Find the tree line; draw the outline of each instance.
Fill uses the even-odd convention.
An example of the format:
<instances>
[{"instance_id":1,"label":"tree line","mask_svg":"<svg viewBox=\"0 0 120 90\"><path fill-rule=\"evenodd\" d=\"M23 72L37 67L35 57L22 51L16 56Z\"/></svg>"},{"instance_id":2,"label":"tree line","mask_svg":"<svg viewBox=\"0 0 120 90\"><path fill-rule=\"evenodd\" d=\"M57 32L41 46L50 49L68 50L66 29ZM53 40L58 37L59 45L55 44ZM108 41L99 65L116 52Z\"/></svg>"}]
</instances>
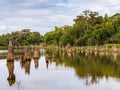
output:
<instances>
[{"instance_id":1,"label":"tree line","mask_svg":"<svg viewBox=\"0 0 120 90\"><path fill-rule=\"evenodd\" d=\"M116 44L120 43L120 13L115 13L114 15L110 16L107 15L109 14L105 14L104 16L99 15L99 13L98 12L94 12L89 10L86 10L84 11L74 19L74 24L71 26L65 25L62 27L55 27L55 30L53 31L47 32L44 36L44 40L48 45L51 44L59 45L64 46L68 44L72 45L73 46L78 46L95 45L99 45L115 43Z\"/></svg>"},{"instance_id":2,"label":"tree line","mask_svg":"<svg viewBox=\"0 0 120 90\"><path fill-rule=\"evenodd\" d=\"M54 27L56 28L52 31L48 32L43 36L38 32L30 32L30 29L22 29L24 30L14 32L1 35L0 36L0 46L8 46L9 39L11 38L14 44L14 45L18 46L23 45L34 45L42 43L46 43L44 44L49 45L53 44L56 45L65 46L68 44L70 44L72 46L78 46L95 45L113 44L115 43L116 44L120 43L120 13L115 13L114 15L110 16L107 14L106 14L103 16L99 15L99 13L98 12L94 12L89 10L85 10L73 20L74 22L74 24L70 26L66 25L65 25L61 27Z\"/></svg>"},{"instance_id":3,"label":"tree line","mask_svg":"<svg viewBox=\"0 0 120 90\"><path fill-rule=\"evenodd\" d=\"M30 32L30 29L22 29L24 30L14 32L1 35L0 36L0 46L8 46L8 45L10 38L15 46L28 45L39 45L42 41L43 43L43 36L38 32Z\"/></svg>"}]
</instances>

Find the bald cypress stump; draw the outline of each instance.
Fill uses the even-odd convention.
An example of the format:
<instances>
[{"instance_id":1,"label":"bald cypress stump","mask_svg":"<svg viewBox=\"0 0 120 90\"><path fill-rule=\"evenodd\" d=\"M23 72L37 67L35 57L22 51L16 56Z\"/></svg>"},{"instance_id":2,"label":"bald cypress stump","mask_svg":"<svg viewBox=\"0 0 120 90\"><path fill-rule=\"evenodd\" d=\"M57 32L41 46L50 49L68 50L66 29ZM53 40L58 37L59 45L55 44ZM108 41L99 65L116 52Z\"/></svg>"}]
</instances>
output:
<instances>
[{"instance_id":1,"label":"bald cypress stump","mask_svg":"<svg viewBox=\"0 0 120 90\"><path fill-rule=\"evenodd\" d=\"M39 54L38 47L36 45L33 57L35 59L39 59Z\"/></svg>"},{"instance_id":2,"label":"bald cypress stump","mask_svg":"<svg viewBox=\"0 0 120 90\"><path fill-rule=\"evenodd\" d=\"M30 47L26 46L24 48L24 56L23 60L28 61L26 60L31 60L29 49L29 48Z\"/></svg>"},{"instance_id":3,"label":"bald cypress stump","mask_svg":"<svg viewBox=\"0 0 120 90\"><path fill-rule=\"evenodd\" d=\"M13 53L13 47L12 42L13 41L9 40L8 51L7 57L7 61L13 61L14 60Z\"/></svg>"}]
</instances>

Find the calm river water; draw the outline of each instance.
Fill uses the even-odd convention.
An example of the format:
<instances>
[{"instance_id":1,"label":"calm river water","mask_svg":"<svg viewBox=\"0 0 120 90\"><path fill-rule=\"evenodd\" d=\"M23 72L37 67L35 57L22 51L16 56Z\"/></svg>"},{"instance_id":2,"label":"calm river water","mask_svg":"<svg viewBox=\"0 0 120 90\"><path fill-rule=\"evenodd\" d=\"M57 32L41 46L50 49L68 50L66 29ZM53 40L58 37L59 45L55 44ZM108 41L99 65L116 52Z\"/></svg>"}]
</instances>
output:
<instances>
[{"instance_id":1,"label":"calm river water","mask_svg":"<svg viewBox=\"0 0 120 90\"><path fill-rule=\"evenodd\" d=\"M90 54L80 53L76 53L73 55L71 55L67 56L66 54L64 55L61 53L59 53L59 54L55 60L50 60L47 62L45 58L44 54L40 54L40 58L38 59L30 59L32 60L25 63L22 63L18 55L16 58L13 63L7 62L6 58L5 57L7 51L1 50L0 53L0 90L120 90L120 59L119 55L116 57L113 56L115 55L110 55L100 54L94 55L94 53ZM10 70L13 70L13 74L15 75L15 79L11 80L9 80L7 79L9 75Z\"/></svg>"}]
</instances>

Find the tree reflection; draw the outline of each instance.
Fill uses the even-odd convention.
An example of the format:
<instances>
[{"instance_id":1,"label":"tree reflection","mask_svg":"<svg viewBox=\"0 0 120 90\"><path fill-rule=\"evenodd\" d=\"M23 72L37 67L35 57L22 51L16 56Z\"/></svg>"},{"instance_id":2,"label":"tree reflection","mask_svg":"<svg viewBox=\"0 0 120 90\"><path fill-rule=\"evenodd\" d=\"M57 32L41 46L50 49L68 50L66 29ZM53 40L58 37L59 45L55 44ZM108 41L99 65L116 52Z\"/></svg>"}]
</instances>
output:
<instances>
[{"instance_id":1,"label":"tree reflection","mask_svg":"<svg viewBox=\"0 0 120 90\"><path fill-rule=\"evenodd\" d=\"M30 74L30 70L31 60L27 60L25 64L25 72L26 74Z\"/></svg>"},{"instance_id":2,"label":"tree reflection","mask_svg":"<svg viewBox=\"0 0 120 90\"><path fill-rule=\"evenodd\" d=\"M31 60L26 60L21 57L21 62L20 60L21 67L25 69L25 73L28 74L30 74L30 72Z\"/></svg>"},{"instance_id":3,"label":"tree reflection","mask_svg":"<svg viewBox=\"0 0 120 90\"><path fill-rule=\"evenodd\" d=\"M71 67L75 69L76 75L80 78L84 78L86 83L84 84L88 85L96 83L99 83L100 79L102 79L104 77L108 78L109 77L114 77L120 79L120 64L119 57L117 60L116 55L114 52L115 55L111 56L111 54L109 57L104 55L102 51L102 54L101 51L98 55L93 53L94 54L88 54L87 57L85 53L81 54L83 53L78 54L77 52L73 58L67 58L70 56L65 55L67 56L62 56L62 53L59 58L58 56L56 62L57 65L62 65L60 64L67 66L67 67ZM116 62L112 61L115 59Z\"/></svg>"},{"instance_id":4,"label":"tree reflection","mask_svg":"<svg viewBox=\"0 0 120 90\"><path fill-rule=\"evenodd\" d=\"M48 70L49 61L50 60L46 59L46 67Z\"/></svg>"},{"instance_id":5,"label":"tree reflection","mask_svg":"<svg viewBox=\"0 0 120 90\"><path fill-rule=\"evenodd\" d=\"M120 56L118 52L106 52L100 51L102 52L94 51L96 52L87 53L87 55L86 56L86 52L79 52L79 53L74 51L74 55L73 52L61 53L63 52L56 53L56 52L49 55L50 54L45 54L45 63L47 70L49 67L49 66L52 62L56 62L56 65L65 65L65 67L70 67L74 68L75 71L77 76L85 80L85 84L88 85L99 83L102 78L105 78L114 77L118 79L120 79ZM30 74L31 59L30 56L28 49L25 50L25 55L22 56L20 61L21 65L21 67L25 69L25 73L28 74ZM6 63L8 69L9 75L7 80L8 80L10 86L14 84L15 82L14 65L14 60L12 61L7 61L7 65ZM38 68L39 66L39 53L36 48L33 57L35 68ZM26 59L25 57L26 55Z\"/></svg>"},{"instance_id":6,"label":"tree reflection","mask_svg":"<svg viewBox=\"0 0 120 90\"><path fill-rule=\"evenodd\" d=\"M36 69L37 68L39 67L39 59L34 59L34 63Z\"/></svg>"},{"instance_id":7,"label":"tree reflection","mask_svg":"<svg viewBox=\"0 0 120 90\"><path fill-rule=\"evenodd\" d=\"M112 52L113 58L113 62L116 62L117 57L118 53L116 52Z\"/></svg>"},{"instance_id":8,"label":"tree reflection","mask_svg":"<svg viewBox=\"0 0 120 90\"><path fill-rule=\"evenodd\" d=\"M38 68L39 66L39 57L40 59L39 50L37 46L36 45L34 52L34 56L33 54L35 68Z\"/></svg>"}]
</instances>

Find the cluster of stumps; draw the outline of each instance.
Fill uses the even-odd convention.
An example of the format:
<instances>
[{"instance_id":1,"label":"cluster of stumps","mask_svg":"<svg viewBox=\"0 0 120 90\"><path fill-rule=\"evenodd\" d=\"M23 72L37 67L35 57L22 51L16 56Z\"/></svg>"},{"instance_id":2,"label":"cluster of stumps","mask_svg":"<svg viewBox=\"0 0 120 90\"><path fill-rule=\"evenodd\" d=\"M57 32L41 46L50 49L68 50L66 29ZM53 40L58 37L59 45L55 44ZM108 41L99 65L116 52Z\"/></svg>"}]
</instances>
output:
<instances>
[{"instance_id":1,"label":"cluster of stumps","mask_svg":"<svg viewBox=\"0 0 120 90\"><path fill-rule=\"evenodd\" d=\"M8 69L9 75L7 79L9 83L10 86L14 84L15 82L14 66L14 54L13 49L14 47L11 40L9 40L8 51L7 57L7 61L6 65ZM24 54L25 55L21 56L21 62L25 64L26 65L25 70L25 72L29 74L29 71L30 67L29 69L31 60L29 48L30 47L26 46L24 48ZM35 49L33 57L34 59L38 59L39 57L39 52L37 47L35 47ZM38 67L38 65L35 66Z\"/></svg>"}]
</instances>

